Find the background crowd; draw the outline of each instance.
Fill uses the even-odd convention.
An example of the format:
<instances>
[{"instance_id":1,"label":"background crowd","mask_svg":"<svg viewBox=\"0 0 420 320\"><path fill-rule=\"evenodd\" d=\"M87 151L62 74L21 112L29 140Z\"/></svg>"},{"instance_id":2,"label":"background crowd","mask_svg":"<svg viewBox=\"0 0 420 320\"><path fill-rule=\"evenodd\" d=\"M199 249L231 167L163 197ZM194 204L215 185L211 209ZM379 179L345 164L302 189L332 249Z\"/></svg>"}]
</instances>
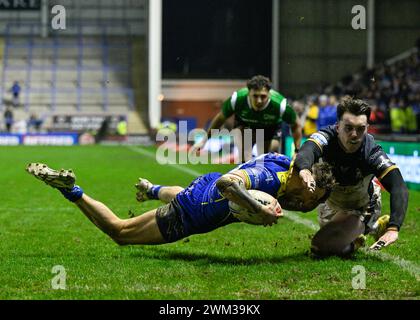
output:
<instances>
[{"instance_id":1,"label":"background crowd","mask_svg":"<svg viewBox=\"0 0 420 320\"><path fill-rule=\"evenodd\" d=\"M369 132L373 134L420 134L420 50L416 50L408 57L388 65L384 63L371 70L365 69L356 74L347 76L337 83L319 88L319 93L307 96L303 99L294 101L293 106L301 117L305 137L320 129L336 122L336 107L339 101L343 96L348 95L366 100L372 107Z\"/></svg>"}]
</instances>

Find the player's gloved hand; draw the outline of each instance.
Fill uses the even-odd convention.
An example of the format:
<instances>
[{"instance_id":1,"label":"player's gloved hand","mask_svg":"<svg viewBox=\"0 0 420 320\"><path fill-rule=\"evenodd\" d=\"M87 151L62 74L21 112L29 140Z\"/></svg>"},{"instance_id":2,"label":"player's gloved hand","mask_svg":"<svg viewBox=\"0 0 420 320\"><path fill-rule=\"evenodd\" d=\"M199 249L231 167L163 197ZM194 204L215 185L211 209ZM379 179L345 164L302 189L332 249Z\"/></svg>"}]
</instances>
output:
<instances>
[{"instance_id":1,"label":"player's gloved hand","mask_svg":"<svg viewBox=\"0 0 420 320\"><path fill-rule=\"evenodd\" d=\"M311 172L307 169L302 169L304 170L300 170L299 175L304 185L310 192L314 192L315 190L316 184Z\"/></svg>"},{"instance_id":2,"label":"player's gloved hand","mask_svg":"<svg viewBox=\"0 0 420 320\"><path fill-rule=\"evenodd\" d=\"M269 206L262 206L260 210L259 214L263 215L264 219L263 225L266 226L272 226L272 225L277 223L278 218L283 216L282 208L281 207L277 200L268 205Z\"/></svg>"},{"instance_id":3,"label":"player's gloved hand","mask_svg":"<svg viewBox=\"0 0 420 320\"><path fill-rule=\"evenodd\" d=\"M393 243L398 240L398 236L399 232L395 230L388 230L381 238L370 247L370 249L375 250L381 250L382 248L387 246Z\"/></svg>"}]
</instances>

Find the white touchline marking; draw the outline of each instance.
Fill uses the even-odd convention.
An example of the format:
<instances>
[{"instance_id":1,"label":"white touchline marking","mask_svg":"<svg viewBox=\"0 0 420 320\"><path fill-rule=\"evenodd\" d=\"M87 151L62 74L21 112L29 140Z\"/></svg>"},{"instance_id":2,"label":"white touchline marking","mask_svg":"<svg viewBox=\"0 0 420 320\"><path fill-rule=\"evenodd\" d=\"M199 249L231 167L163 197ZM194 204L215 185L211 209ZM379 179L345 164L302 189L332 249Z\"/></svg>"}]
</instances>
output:
<instances>
[{"instance_id":1,"label":"white touchline marking","mask_svg":"<svg viewBox=\"0 0 420 320\"><path fill-rule=\"evenodd\" d=\"M397 265L411 274L419 281L420 279L420 266L419 266L413 262L382 252L370 250L366 248L362 248L361 251L368 255L374 256L384 261L392 262ZM295 213L288 211L284 211L285 217L294 222L304 225L315 231L319 230L319 225L310 220L301 217ZM174 169L187 173L195 177L199 176L203 174L195 170L183 167L179 165L172 165ZM153 159L157 159L154 153L140 148L129 146L128 148L133 151L146 156Z\"/></svg>"},{"instance_id":2,"label":"white touchline marking","mask_svg":"<svg viewBox=\"0 0 420 320\"><path fill-rule=\"evenodd\" d=\"M411 261L403 259L397 256L394 256L384 252L380 251L381 252L372 250L365 248L360 249L366 254L374 256L384 261L389 261L397 265L403 269L407 271L415 277L417 281L420 281L420 266L419 266L415 263Z\"/></svg>"},{"instance_id":3,"label":"white touchline marking","mask_svg":"<svg viewBox=\"0 0 420 320\"><path fill-rule=\"evenodd\" d=\"M17 207L19 208L13 207L0 207L0 211L15 212L70 212L75 210L75 208L73 207L50 208L46 207Z\"/></svg>"},{"instance_id":4,"label":"white touchline marking","mask_svg":"<svg viewBox=\"0 0 420 320\"><path fill-rule=\"evenodd\" d=\"M197 177L203 174L203 173L197 171L180 165L178 164L167 164L167 166L170 166L180 171L182 171L195 177ZM154 153L140 148L136 148L132 146L130 146L126 147L134 152L144 155L152 159L156 160L156 154L154 154Z\"/></svg>"},{"instance_id":5,"label":"white touchline marking","mask_svg":"<svg viewBox=\"0 0 420 320\"><path fill-rule=\"evenodd\" d=\"M317 231L319 228L318 224L317 224L310 220L300 217L299 215L289 211L285 210L283 210L284 214L285 217L292 221L306 226L311 229L315 231Z\"/></svg>"}]
</instances>

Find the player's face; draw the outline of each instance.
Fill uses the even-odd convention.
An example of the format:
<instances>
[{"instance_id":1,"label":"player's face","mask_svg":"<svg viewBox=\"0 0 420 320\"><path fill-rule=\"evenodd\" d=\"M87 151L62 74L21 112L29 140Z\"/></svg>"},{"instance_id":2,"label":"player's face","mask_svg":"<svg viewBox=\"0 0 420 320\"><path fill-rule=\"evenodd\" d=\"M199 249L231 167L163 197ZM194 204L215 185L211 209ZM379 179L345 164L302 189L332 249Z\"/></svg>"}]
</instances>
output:
<instances>
[{"instance_id":1,"label":"player's face","mask_svg":"<svg viewBox=\"0 0 420 320\"><path fill-rule=\"evenodd\" d=\"M320 200L325 196L325 190L320 188L316 188L315 192L311 192L305 188L300 186L293 190L291 188L284 196L278 199L279 202L282 207L287 210L307 212L313 210L320 204Z\"/></svg>"},{"instance_id":2,"label":"player's face","mask_svg":"<svg viewBox=\"0 0 420 320\"><path fill-rule=\"evenodd\" d=\"M270 97L269 90L266 89L268 88L263 88L258 90L252 89L250 90L249 95L251 103L253 109L257 111L263 109L267 102Z\"/></svg>"},{"instance_id":3,"label":"player's face","mask_svg":"<svg viewBox=\"0 0 420 320\"><path fill-rule=\"evenodd\" d=\"M340 143L341 147L348 153L352 153L358 150L362 143L363 139L367 132L368 124L366 115L361 115L357 116L347 112L345 112L342 117L337 126L338 136Z\"/></svg>"}]
</instances>

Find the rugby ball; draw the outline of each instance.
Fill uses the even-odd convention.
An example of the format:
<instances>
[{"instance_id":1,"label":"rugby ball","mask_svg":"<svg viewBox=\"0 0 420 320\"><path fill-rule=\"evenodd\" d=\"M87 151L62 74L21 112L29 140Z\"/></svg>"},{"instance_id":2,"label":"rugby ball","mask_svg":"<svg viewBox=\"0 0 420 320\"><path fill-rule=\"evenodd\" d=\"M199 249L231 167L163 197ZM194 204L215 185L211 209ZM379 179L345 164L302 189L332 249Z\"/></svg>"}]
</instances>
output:
<instances>
[{"instance_id":1,"label":"rugby ball","mask_svg":"<svg viewBox=\"0 0 420 320\"><path fill-rule=\"evenodd\" d=\"M263 225L263 219L261 215L253 213L233 202L229 200L229 207L230 211L234 217L241 221L249 224L258 225ZM268 205L277 200L269 194L259 190L252 189L248 191L254 199L264 205Z\"/></svg>"}]
</instances>

